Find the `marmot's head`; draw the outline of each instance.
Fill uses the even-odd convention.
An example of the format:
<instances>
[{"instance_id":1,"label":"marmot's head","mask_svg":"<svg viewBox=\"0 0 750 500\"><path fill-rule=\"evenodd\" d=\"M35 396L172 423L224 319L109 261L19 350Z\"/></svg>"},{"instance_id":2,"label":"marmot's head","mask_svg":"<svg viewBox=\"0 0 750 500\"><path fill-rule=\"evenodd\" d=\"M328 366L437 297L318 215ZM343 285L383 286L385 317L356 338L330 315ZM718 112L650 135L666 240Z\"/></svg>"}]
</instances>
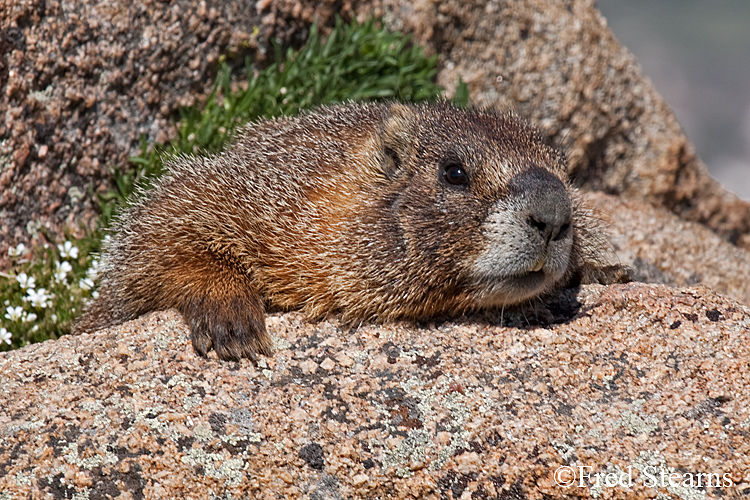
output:
<instances>
[{"instance_id":1,"label":"marmot's head","mask_svg":"<svg viewBox=\"0 0 750 500\"><path fill-rule=\"evenodd\" d=\"M576 211L567 182L566 159L560 151L550 146L536 130L514 114L460 110L447 105L424 107L393 105L383 133L382 174L389 188L380 203L393 232L399 233L406 259L424 279L425 287L455 287L476 307L496 306L521 302L544 292L567 276L574 258L575 218Z\"/></svg>"}]
</instances>

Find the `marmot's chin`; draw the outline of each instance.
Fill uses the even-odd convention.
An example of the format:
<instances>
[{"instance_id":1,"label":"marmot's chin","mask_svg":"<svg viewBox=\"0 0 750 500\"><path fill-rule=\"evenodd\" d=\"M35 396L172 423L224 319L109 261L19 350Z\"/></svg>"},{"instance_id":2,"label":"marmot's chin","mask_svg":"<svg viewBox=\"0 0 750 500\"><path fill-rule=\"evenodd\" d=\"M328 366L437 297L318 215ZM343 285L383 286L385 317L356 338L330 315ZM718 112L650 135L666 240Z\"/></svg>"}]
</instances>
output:
<instances>
[{"instance_id":1,"label":"marmot's chin","mask_svg":"<svg viewBox=\"0 0 750 500\"><path fill-rule=\"evenodd\" d=\"M497 276L493 278L485 277L475 285L475 296L478 307L497 307L522 303L541 295L553 288L563 276L561 272L552 272L546 268L535 271L530 271L508 276Z\"/></svg>"}]
</instances>

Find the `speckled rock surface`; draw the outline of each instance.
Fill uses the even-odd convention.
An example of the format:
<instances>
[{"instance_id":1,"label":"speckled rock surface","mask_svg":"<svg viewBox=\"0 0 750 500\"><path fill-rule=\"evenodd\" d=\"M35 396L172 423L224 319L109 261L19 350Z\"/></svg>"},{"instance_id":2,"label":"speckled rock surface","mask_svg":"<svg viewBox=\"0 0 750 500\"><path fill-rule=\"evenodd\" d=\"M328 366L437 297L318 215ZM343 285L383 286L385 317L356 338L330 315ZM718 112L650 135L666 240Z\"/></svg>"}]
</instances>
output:
<instances>
[{"instance_id":1,"label":"speckled rock surface","mask_svg":"<svg viewBox=\"0 0 750 500\"><path fill-rule=\"evenodd\" d=\"M440 57L439 81L452 90L460 75L468 82L473 98L488 105L512 105L536 121L571 152L573 176L579 184L671 210L686 219L704 223L737 245L750 248L750 206L722 189L709 176L669 110L640 71L633 57L615 41L592 0L553 2L546 0L406 2L390 0L342 2L289 0L248 2L220 2L200 0L139 0L123 4L86 0L73 2L54 0L0 0L0 190L0 267L9 244L31 239L42 226L58 233L64 225L76 230L79 223L90 224L95 216L90 193L106 189L109 181L108 167L125 165L128 156L137 152L141 136L158 141L174 136L173 120L178 106L199 100L211 84L221 54L250 55L262 65L272 36L294 46L302 43L313 20L330 27L335 14L363 19L370 14L381 15L389 27L414 33L417 40Z\"/></svg>"},{"instance_id":2,"label":"speckled rock surface","mask_svg":"<svg viewBox=\"0 0 750 500\"><path fill-rule=\"evenodd\" d=\"M174 136L173 116L180 104L187 104L210 88L219 57L230 46L238 46L244 41L257 48L257 39L250 36L261 17L258 10L234 3L194 1L168 2L141 0L134 2L0 0L0 123L0 250L4 255L8 240L26 240L44 226L59 232L62 223L76 230L78 220L87 225L95 215L88 190L101 190L107 186L107 167L126 164L128 156L137 152L139 137L164 141Z\"/></svg>"},{"instance_id":3,"label":"speckled rock surface","mask_svg":"<svg viewBox=\"0 0 750 500\"><path fill-rule=\"evenodd\" d=\"M750 493L750 309L703 287L679 288L634 283L609 287L591 286L564 294L556 303L524 312L505 312L505 327L496 314L431 325L392 324L341 331L334 320L308 325L295 313L270 316L267 323L278 351L255 366L248 361L228 363L197 357L190 347L187 328L175 312L157 313L97 334L63 338L0 355L0 498L420 498L437 499L646 498L679 499L746 498Z\"/></svg>"},{"instance_id":4,"label":"speckled rock surface","mask_svg":"<svg viewBox=\"0 0 750 500\"><path fill-rule=\"evenodd\" d=\"M750 251L732 245L701 224L682 220L673 214L639 203L600 193L586 193L584 197L588 205L597 211L601 219L605 221L610 234L609 238L620 262L627 264L635 269L635 279L644 282L659 283L674 286L688 286L701 283L720 293L730 296L746 305L750 305Z\"/></svg>"}]
</instances>

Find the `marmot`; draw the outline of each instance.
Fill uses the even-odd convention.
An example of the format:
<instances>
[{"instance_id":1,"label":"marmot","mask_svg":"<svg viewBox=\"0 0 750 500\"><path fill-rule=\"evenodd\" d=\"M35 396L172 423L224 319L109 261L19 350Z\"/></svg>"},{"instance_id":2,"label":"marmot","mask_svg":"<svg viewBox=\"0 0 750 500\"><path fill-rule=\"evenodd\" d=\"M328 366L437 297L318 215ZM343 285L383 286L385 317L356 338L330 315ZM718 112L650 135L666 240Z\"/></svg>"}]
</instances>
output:
<instances>
[{"instance_id":1,"label":"marmot","mask_svg":"<svg viewBox=\"0 0 750 500\"><path fill-rule=\"evenodd\" d=\"M265 308L300 308L311 319L337 312L348 325L369 320L420 319L524 302L574 278L607 283L627 279L627 267L609 264L601 227L568 184L566 158L535 129L513 113L461 109L446 103L427 105L353 103L322 108L302 116L261 121L244 127L226 152L210 156L183 156L170 160L167 175L135 202L116 224L114 236L104 252L100 294L76 324L77 332L87 332L124 322L154 310L177 308L190 327L194 349L203 356L212 348L225 360L271 353L272 342L265 328Z\"/></svg>"}]
</instances>

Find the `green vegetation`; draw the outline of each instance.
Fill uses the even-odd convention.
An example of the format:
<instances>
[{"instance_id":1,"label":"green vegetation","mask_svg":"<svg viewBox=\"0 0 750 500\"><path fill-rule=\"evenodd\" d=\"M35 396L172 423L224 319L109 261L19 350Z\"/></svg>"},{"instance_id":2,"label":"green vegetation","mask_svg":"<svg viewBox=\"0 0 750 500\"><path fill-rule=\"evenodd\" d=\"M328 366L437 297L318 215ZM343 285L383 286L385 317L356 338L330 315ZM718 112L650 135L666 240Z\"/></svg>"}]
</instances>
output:
<instances>
[{"instance_id":1,"label":"green vegetation","mask_svg":"<svg viewBox=\"0 0 750 500\"><path fill-rule=\"evenodd\" d=\"M213 90L202 108L191 107L181 110L177 138L169 144L149 144L143 141L141 155L132 158L128 169L113 171L114 187L108 194L99 197L101 215L97 230L88 232L84 238L30 250L20 246L9 251L12 266L8 274L0 275L0 351L69 334L73 318L78 315L87 301L96 296L95 284L98 273L97 255L107 227L138 186L146 187L162 173L162 159L174 154L218 151L242 124L252 120L282 115L292 115L327 103L384 99L415 102L438 99L442 89L435 84L436 58L425 56L422 48L411 43L410 38L399 33L388 32L372 20L363 24L339 22L324 43L314 25L311 29L307 44L298 51L276 49L276 63L259 71L246 59L244 69L246 77L241 83L227 64L220 67ZM456 92L458 105L466 105L468 100L466 86L461 82Z\"/></svg>"},{"instance_id":2,"label":"green vegetation","mask_svg":"<svg viewBox=\"0 0 750 500\"><path fill-rule=\"evenodd\" d=\"M116 174L117 201L120 206L133 191L134 186L158 176L162 168L162 158L177 154L219 151L241 124L261 118L296 115L301 111L336 102L386 99L415 102L437 99L443 90L433 82L436 74L436 56L426 57L422 48L411 43L409 37L379 28L373 19L363 24L344 24L339 21L326 41L322 41L316 26L312 25L306 45L296 52L289 48L285 54L276 46L276 63L258 72L246 58L244 69L247 75L243 86L233 82L231 69L225 64L219 70L214 87L203 108L190 107L181 110L177 137L171 144L150 146L143 142L141 156L131 158L134 170Z\"/></svg>"}]
</instances>

